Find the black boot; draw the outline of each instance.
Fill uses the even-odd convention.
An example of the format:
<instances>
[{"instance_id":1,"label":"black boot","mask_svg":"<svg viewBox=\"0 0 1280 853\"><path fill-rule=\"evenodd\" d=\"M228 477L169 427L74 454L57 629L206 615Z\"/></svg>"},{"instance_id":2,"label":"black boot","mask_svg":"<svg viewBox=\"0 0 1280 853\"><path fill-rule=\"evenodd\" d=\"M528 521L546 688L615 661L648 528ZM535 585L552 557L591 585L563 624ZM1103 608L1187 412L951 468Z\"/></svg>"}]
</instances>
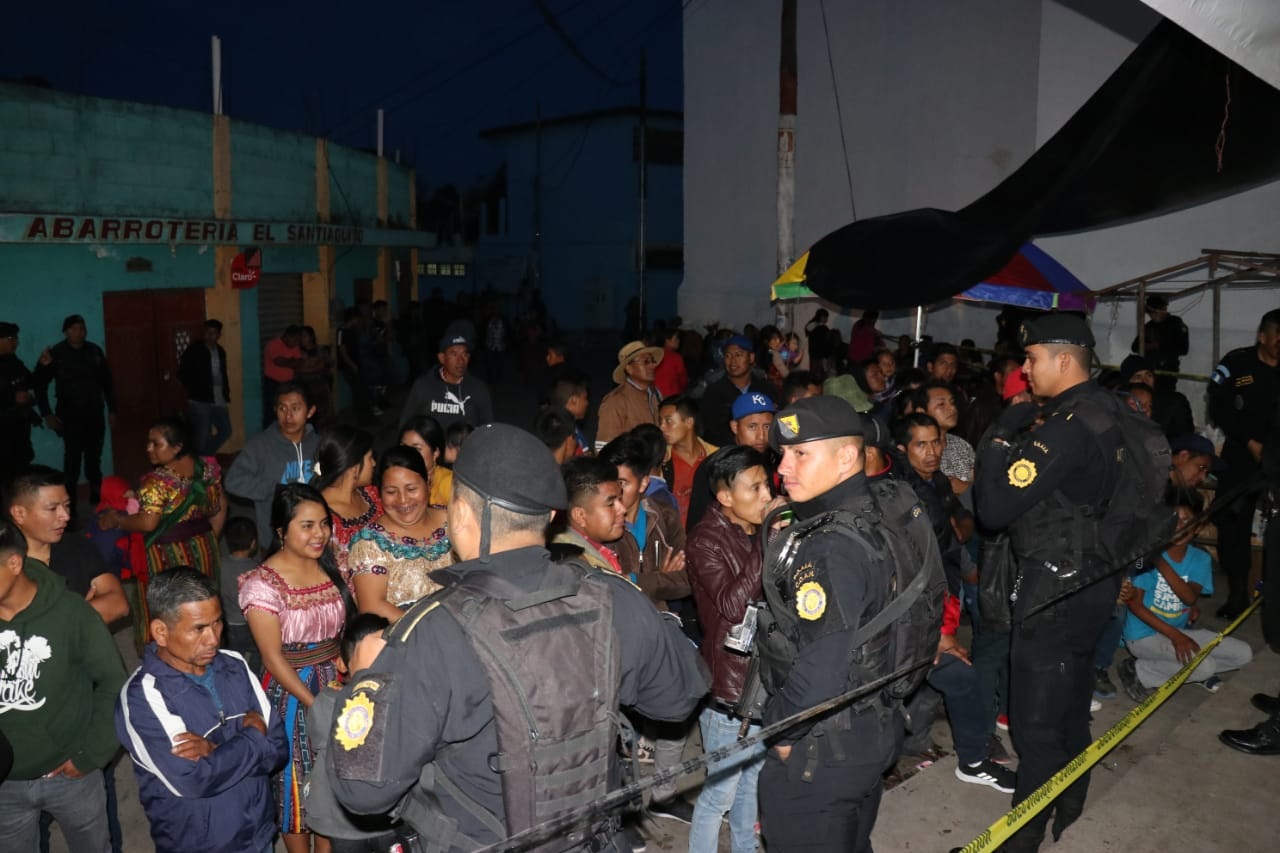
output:
<instances>
[{"instance_id":1,"label":"black boot","mask_svg":"<svg viewBox=\"0 0 1280 853\"><path fill-rule=\"evenodd\" d=\"M1275 715L1280 712L1280 697L1271 696L1266 694L1259 693L1252 696L1251 702L1255 708L1269 715Z\"/></svg>"},{"instance_id":2,"label":"black boot","mask_svg":"<svg viewBox=\"0 0 1280 853\"><path fill-rule=\"evenodd\" d=\"M1241 752L1258 755L1280 755L1280 715L1273 714L1269 719L1249 730L1226 730L1219 733L1219 740L1226 745Z\"/></svg>"},{"instance_id":3,"label":"black boot","mask_svg":"<svg viewBox=\"0 0 1280 853\"><path fill-rule=\"evenodd\" d=\"M1064 831L1082 815L1084 803L1067 800L1065 793L1055 805L1055 811L1051 829L1052 837L1055 842L1059 841Z\"/></svg>"}]
</instances>

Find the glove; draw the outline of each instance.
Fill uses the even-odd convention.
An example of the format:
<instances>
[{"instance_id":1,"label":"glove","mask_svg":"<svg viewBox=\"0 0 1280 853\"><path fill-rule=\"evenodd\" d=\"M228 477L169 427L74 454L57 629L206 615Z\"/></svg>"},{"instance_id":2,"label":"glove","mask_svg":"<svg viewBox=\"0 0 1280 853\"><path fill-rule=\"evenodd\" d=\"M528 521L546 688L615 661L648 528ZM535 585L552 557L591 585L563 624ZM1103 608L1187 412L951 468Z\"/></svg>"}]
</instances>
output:
<instances>
[{"instance_id":1,"label":"glove","mask_svg":"<svg viewBox=\"0 0 1280 853\"><path fill-rule=\"evenodd\" d=\"M1026 430L1034 423L1040 412L1040 406L1033 402L1026 402L1009 407L1000 415L995 424L992 437L1007 440Z\"/></svg>"}]
</instances>

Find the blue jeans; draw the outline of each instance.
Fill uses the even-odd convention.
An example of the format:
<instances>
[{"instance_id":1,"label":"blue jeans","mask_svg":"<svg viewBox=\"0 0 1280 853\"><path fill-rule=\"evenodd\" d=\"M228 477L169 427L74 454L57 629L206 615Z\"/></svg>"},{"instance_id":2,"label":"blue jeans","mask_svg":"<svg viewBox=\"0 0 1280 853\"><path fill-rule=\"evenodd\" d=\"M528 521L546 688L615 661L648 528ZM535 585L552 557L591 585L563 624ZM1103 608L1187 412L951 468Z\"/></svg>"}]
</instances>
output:
<instances>
[{"instance_id":1,"label":"blue jeans","mask_svg":"<svg viewBox=\"0 0 1280 853\"><path fill-rule=\"evenodd\" d=\"M3 835L5 849L31 851L38 849L39 817L41 811L48 812L58 824L70 849L79 853L109 853L110 847L106 807L106 797L102 771L95 770L75 779L64 776L26 780L8 780L0 785L0 831Z\"/></svg>"},{"instance_id":2,"label":"blue jeans","mask_svg":"<svg viewBox=\"0 0 1280 853\"><path fill-rule=\"evenodd\" d=\"M196 446L195 451L197 455L208 456L214 455L217 451L228 439L232 433L228 406L194 401L189 401L189 410L192 426L192 437Z\"/></svg>"},{"instance_id":3,"label":"blue jeans","mask_svg":"<svg viewBox=\"0 0 1280 853\"><path fill-rule=\"evenodd\" d=\"M736 753L725 761L707 763L707 774L694 808L689 838L689 853L714 853L718 848L721 819L728 812L732 853L753 853L756 849L755 826L758 817L757 784L759 774L763 766L766 748L762 742L749 749ZM698 716L704 751L710 751L737 742L741 721L709 706ZM752 724L747 734L754 735L760 730L760 726Z\"/></svg>"}]
</instances>

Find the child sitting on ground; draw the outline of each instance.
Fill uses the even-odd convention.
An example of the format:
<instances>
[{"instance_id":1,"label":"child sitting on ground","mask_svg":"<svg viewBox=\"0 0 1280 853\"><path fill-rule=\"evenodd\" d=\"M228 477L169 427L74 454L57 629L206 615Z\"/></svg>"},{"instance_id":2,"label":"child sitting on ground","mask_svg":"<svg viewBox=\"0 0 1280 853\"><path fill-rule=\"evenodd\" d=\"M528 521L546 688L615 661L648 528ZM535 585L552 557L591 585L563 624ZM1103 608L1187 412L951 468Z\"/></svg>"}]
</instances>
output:
<instances>
[{"instance_id":1,"label":"child sitting on ground","mask_svg":"<svg viewBox=\"0 0 1280 853\"><path fill-rule=\"evenodd\" d=\"M1138 574L1134 579L1135 594L1128 601L1129 612L1123 634L1125 644L1133 658L1124 660L1117 667L1126 692L1134 701L1142 701L1158 686L1176 673L1216 636L1214 632L1190 627L1198 596L1212 594L1212 560L1207 552L1190 543L1201 526L1194 521L1204 504L1198 493L1183 491L1178 497L1177 512L1178 520L1174 543L1157 558L1154 569ZM1226 636L1187 679L1214 693L1222 687L1218 673L1240 668L1252 659L1251 649L1245 642Z\"/></svg>"}]
</instances>

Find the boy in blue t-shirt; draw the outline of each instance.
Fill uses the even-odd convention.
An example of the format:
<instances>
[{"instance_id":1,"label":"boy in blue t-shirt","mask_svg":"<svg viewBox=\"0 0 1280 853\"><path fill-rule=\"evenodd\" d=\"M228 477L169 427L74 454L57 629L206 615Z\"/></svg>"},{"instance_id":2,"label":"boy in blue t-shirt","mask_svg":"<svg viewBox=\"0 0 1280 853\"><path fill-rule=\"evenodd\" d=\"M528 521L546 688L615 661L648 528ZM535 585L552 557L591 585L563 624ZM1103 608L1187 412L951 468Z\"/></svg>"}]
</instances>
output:
<instances>
[{"instance_id":1,"label":"boy in blue t-shirt","mask_svg":"<svg viewBox=\"0 0 1280 853\"><path fill-rule=\"evenodd\" d=\"M1208 552L1190 544L1201 525L1192 523L1203 504L1198 493L1191 492L1180 495L1177 508L1178 526L1174 543L1157 558L1155 568L1133 578L1135 593L1128 602L1129 609L1123 635L1124 641L1134 659L1121 661L1118 669L1127 694L1136 701L1142 701L1158 686L1176 673L1216 636L1214 632L1190 627L1194 606L1200 595L1213 593L1212 562ZM1199 683L1212 693L1222 688L1218 673L1239 668L1251 661L1251 649L1245 642L1226 636L1189 676L1189 681Z\"/></svg>"}]
</instances>

